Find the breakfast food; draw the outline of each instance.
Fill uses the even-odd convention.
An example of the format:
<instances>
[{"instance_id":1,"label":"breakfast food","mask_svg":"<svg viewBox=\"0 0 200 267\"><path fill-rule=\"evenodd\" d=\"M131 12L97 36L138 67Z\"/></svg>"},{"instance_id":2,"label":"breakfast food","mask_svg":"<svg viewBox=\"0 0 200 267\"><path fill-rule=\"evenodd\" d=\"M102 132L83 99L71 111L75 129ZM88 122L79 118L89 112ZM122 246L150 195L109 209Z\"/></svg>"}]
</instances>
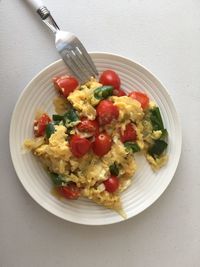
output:
<instances>
[{"instance_id":1,"label":"breakfast food","mask_svg":"<svg viewBox=\"0 0 200 267\"><path fill-rule=\"evenodd\" d=\"M136 169L135 154L142 152L155 172L166 163L167 159L166 151L167 145L167 131L164 127L159 107L155 103L151 101L146 93L138 91L133 91L128 95L122 90L121 85L120 78L117 73L111 70L106 70L101 75L99 81L93 78L84 84L80 85L74 76L58 76L53 78L53 83L58 95L53 101L55 108L55 113L50 117L46 112L38 112L35 118L33 128L34 134L34 138L25 140L25 147L31 151L42 163L50 175L54 188L58 195L64 198L72 200L78 199L80 196L86 197L98 204L114 210L125 217L120 199L120 195L126 188L130 186Z\"/></svg>"}]
</instances>

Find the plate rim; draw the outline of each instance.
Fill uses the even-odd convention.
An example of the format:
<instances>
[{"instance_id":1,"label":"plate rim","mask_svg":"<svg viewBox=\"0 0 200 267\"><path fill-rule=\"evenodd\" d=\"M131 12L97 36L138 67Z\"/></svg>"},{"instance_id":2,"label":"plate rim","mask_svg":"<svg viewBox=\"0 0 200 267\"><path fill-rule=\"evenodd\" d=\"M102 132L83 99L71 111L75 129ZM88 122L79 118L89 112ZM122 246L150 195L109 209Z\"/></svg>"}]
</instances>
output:
<instances>
[{"instance_id":1,"label":"plate rim","mask_svg":"<svg viewBox=\"0 0 200 267\"><path fill-rule=\"evenodd\" d=\"M16 174L18 178L25 190L31 197L35 201L43 208L47 211L56 216L66 221L82 225L99 226L112 224L126 221L130 219L143 212L157 201L168 187L173 179L177 169L180 160L182 149L182 131L180 119L179 115L176 109L172 98L168 90L164 84L159 80L155 74L141 64L131 59L121 55L115 53L103 52L98 52L90 52L88 53L95 56L101 55L108 56L121 59L129 62L132 64L134 64L145 71L149 75L158 83L162 86L165 92L170 100L173 107L175 113L172 115L175 115L177 124L176 128L178 135L179 140L178 155L176 159L176 163L173 171L170 178L163 189L159 191L159 195L150 200L149 200L148 204L133 215L126 219L124 219L119 216L119 219L109 222L96 223L82 222L74 221L66 218L60 214L56 214L56 213L46 206L44 202L42 203L27 189L23 181L20 177L18 170L17 165L14 159L12 148L12 142L11 138L12 128L15 112L17 109L18 105L23 97L24 94L28 89L32 82L40 76L44 72L53 66L64 61L59 59L51 63L38 72L33 77L22 90L15 104L11 117L9 131L9 147L13 166L15 170Z\"/></svg>"}]
</instances>

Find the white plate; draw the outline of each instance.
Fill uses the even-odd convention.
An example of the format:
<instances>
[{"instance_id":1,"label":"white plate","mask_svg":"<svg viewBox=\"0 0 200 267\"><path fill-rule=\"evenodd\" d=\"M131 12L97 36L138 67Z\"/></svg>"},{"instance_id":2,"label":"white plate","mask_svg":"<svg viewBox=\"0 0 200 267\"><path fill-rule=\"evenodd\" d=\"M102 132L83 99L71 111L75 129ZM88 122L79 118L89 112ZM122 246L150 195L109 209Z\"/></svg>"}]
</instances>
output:
<instances>
[{"instance_id":1,"label":"white plate","mask_svg":"<svg viewBox=\"0 0 200 267\"><path fill-rule=\"evenodd\" d=\"M52 115L53 109L52 101L55 95L55 91L51 82L54 75L67 74L67 69L62 60L53 63L40 72L25 88L16 104L12 117L10 129L10 149L13 163L18 176L24 187L34 200L44 208L55 215L66 220L77 223L91 225L104 225L119 222L123 220L117 213L93 203L88 200L83 198L76 201L60 200L56 199L51 193L52 184L48 176L36 158L30 153L24 153L22 150L22 145L25 139L32 137L32 126L35 112L39 107ZM169 95L163 85L148 71L143 67L126 58L112 54L102 53L90 53L100 73L104 70L109 69L115 70L120 76L122 83L122 88L128 92L135 90L145 91L159 106L162 114L165 126L168 130L169 134L169 144L168 148L169 160L166 166L156 173L153 172L143 157L137 157L138 169L136 173L132 185L121 195L123 206L128 218L132 217L144 210L157 200L167 187L172 179L179 161L181 150L181 132L180 125L174 105Z\"/></svg>"}]
</instances>

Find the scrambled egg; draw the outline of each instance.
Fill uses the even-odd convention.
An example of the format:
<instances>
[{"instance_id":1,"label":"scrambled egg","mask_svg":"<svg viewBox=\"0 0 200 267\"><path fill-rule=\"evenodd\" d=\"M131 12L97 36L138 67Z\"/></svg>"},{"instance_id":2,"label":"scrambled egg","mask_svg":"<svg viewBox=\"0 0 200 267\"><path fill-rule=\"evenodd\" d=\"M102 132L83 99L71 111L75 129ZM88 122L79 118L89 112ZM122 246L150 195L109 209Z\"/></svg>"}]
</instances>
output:
<instances>
[{"instance_id":1,"label":"scrambled egg","mask_svg":"<svg viewBox=\"0 0 200 267\"><path fill-rule=\"evenodd\" d=\"M51 172L62 175L66 182L75 182L77 187L81 188L81 192L82 196L87 197L98 204L114 210L125 216L123 212L122 205L120 199L120 193L132 184L132 178L137 168L133 153L128 150L120 140L119 129L124 132L128 123L134 123L137 135L137 139L136 143L140 149L145 151L146 158L153 168L157 169L166 163L167 158L165 155L161 157L155 158L147 153L147 144L151 143L153 139L159 139L162 133L161 131L153 131L152 126L149 122L144 120L144 112L139 102L127 96L118 97L116 96L111 96L108 98L119 110L119 117L118 121L104 127L104 130L112 136L113 143L109 152L102 157L98 157L91 151L82 157L78 158L74 157L70 149L69 142L69 134L75 133L76 130L68 131L64 125L55 125L55 131L48 140L44 137L40 137L25 141L25 147L32 151L34 155L38 157L47 169ZM77 112L80 117L86 117L90 120L96 119L96 111L95 107L101 100L94 98L94 90L102 85L93 79L69 94L66 100L58 96L54 101L55 109L58 114L63 114L70 103ZM118 190L114 193L107 192L103 183L110 174L109 167L114 163L120 167L119 176L120 185ZM150 106L155 106L152 101Z\"/></svg>"},{"instance_id":2,"label":"scrambled egg","mask_svg":"<svg viewBox=\"0 0 200 267\"><path fill-rule=\"evenodd\" d=\"M96 105L99 103L99 100L95 99L93 95L94 90L99 87L101 86L101 84L97 82L95 81L97 80L92 80L85 85L81 86L79 90L76 90L68 96L68 101L72 104L75 109L79 111L81 116L86 117L91 120L94 120L96 116L96 111L94 107Z\"/></svg>"},{"instance_id":3,"label":"scrambled egg","mask_svg":"<svg viewBox=\"0 0 200 267\"><path fill-rule=\"evenodd\" d=\"M139 102L135 100L130 97L126 96L119 97L115 96L114 95L111 99L115 105L119 108L119 121L122 122L126 120L130 120L134 122L140 121L143 118L144 114L144 113Z\"/></svg>"}]
</instances>

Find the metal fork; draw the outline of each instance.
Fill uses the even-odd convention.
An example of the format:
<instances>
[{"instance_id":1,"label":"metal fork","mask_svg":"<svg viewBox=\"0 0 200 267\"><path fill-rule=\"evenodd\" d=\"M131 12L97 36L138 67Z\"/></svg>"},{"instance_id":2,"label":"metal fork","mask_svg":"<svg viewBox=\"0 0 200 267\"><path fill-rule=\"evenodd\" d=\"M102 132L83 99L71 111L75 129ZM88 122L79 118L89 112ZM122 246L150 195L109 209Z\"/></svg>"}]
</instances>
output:
<instances>
[{"instance_id":1,"label":"metal fork","mask_svg":"<svg viewBox=\"0 0 200 267\"><path fill-rule=\"evenodd\" d=\"M98 72L90 56L78 38L72 33L64 31L61 31L49 11L43 4L41 0L24 0L27 2L37 11L42 20L55 35L55 44L57 49L63 60L68 67L71 73L77 77L81 83L84 83L92 77L98 76Z\"/></svg>"}]
</instances>

